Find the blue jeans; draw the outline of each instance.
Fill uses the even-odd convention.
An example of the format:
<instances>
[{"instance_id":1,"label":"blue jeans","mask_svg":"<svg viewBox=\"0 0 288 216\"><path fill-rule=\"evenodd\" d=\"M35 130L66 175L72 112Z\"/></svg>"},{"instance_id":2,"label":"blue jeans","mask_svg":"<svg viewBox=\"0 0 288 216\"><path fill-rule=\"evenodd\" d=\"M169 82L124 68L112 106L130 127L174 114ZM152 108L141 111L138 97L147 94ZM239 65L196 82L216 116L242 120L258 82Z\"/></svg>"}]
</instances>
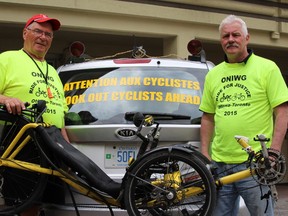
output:
<instances>
[{"instance_id":1,"label":"blue jeans","mask_svg":"<svg viewBox=\"0 0 288 216\"><path fill-rule=\"evenodd\" d=\"M217 201L215 210L212 216L237 216L239 209L239 200L241 195L246 205L251 216L274 216L274 210L271 196L268 198L260 198L269 192L269 187L261 185L261 186L251 177L236 182L234 183L222 186L218 191L217 196ZM247 169L246 164L242 164L236 167L234 166L238 164L228 164L216 162L213 162L213 165L217 168L216 171L219 175L217 176L220 177L237 172L243 170Z\"/></svg>"}]
</instances>

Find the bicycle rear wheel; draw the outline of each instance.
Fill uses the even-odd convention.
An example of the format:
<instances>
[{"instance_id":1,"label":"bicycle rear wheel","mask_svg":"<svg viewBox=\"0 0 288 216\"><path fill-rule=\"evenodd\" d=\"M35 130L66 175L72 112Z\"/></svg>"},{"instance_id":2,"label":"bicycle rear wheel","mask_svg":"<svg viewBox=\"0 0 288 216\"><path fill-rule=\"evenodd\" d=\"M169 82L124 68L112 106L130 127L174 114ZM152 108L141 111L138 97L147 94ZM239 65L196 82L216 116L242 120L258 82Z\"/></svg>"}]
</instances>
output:
<instances>
[{"instance_id":1,"label":"bicycle rear wheel","mask_svg":"<svg viewBox=\"0 0 288 216\"><path fill-rule=\"evenodd\" d=\"M138 215L183 215L211 215L214 208L216 197L216 189L214 181L209 171L201 160L197 157L186 152L177 150L168 151L167 149L151 154L143 158L136 166L132 168L125 184L124 198L125 202L125 206L129 215L133 216Z\"/></svg>"},{"instance_id":2,"label":"bicycle rear wheel","mask_svg":"<svg viewBox=\"0 0 288 216\"><path fill-rule=\"evenodd\" d=\"M27 170L23 170L14 168L6 167L0 165L0 215L10 215L19 213L31 206L40 199L47 181L47 175L41 174ZM16 135L23 126L29 122L21 117L8 114L6 112L0 111L0 161L3 161L3 153ZM37 164L41 166L46 166L47 163L33 139L33 135L31 130L32 140L27 143L23 149L18 153L14 159Z\"/></svg>"}]
</instances>

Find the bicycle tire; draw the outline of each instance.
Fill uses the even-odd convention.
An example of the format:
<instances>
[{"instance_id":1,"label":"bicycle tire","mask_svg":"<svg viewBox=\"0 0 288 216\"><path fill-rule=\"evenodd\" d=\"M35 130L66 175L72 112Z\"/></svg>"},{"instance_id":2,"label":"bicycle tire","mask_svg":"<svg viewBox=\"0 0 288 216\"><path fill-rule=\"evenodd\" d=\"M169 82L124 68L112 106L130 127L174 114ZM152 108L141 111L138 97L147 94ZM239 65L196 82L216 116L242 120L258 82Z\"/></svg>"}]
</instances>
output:
<instances>
[{"instance_id":1,"label":"bicycle tire","mask_svg":"<svg viewBox=\"0 0 288 216\"><path fill-rule=\"evenodd\" d=\"M40 174L35 172L31 172L28 170L24 170L0 166L0 215L12 215L17 214L30 207L40 200L46 185L48 176L44 174ZM2 154L12 140L21 128L30 121L21 116L13 115L1 110L0 113L0 161L2 158ZM35 142L33 140L35 138L32 131L29 132L32 138L17 155L14 159L28 162L32 162L41 166L46 166L47 162L41 153Z\"/></svg>"},{"instance_id":2,"label":"bicycle tire","mask_svg":"<svg viewBox=\"0 0 288 216\"><path fill-rule=\"evenodd\" d=\"M181 150L172 150L164 149L157 152L144 156L139 163L129 170L129 174L125 183L124 197L125 207L129 215L133 216L148 215L203 215L211 215L213 211L216 201L216 187L212 175L205 165L198 157ZM169 170L174 172L177 170L181 172L180 179L177 183L167 179L165 180L163 175L169 173ZM185 197L185 190L191 186L200 187L204 190L200 193L199 193ZM156 179L164 179L164 183L152 186L152 182L156 182Z\"/></svg>"}]
</instances>

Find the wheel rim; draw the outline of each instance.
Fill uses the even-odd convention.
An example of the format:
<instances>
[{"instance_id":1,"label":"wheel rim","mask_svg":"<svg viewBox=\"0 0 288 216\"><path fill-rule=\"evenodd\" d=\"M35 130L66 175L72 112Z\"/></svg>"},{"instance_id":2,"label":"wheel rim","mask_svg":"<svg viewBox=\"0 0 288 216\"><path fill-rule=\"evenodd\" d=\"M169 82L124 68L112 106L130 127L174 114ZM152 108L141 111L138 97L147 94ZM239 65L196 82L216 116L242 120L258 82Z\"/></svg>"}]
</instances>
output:
<instances>
[{"instance_id":1,"label":"wheel rim","mask_svg":"<svg viewBox=\"0 0 288 216\"><path fill-rule=\"evenodd\" d=\"M166 156L155 158L152 157L148 159L141 166L137 167L138 170L132 176L128 186L129 194L127 198L131 207L128 207L129 211L128 212L132 215L201 215L205 215L211 211L215 198L215 186L212 182L212 176L207 172L201 171L206 168L204 164L196 158L193 163L189 157L176 154L172 154L169 158ZM196 189L202 188L204 192L188 196L186 190L193 187ZM175 180L171 181L172 178L163 177L165 173L166 175L171 168L170 172L180 176L180 180ZM152 182L156 183L157 179L163 179L166 178L166 180L158 183L157 187L151 185ZM179 172L179 174L174 173Z\"/></svg>"}]
</instances>

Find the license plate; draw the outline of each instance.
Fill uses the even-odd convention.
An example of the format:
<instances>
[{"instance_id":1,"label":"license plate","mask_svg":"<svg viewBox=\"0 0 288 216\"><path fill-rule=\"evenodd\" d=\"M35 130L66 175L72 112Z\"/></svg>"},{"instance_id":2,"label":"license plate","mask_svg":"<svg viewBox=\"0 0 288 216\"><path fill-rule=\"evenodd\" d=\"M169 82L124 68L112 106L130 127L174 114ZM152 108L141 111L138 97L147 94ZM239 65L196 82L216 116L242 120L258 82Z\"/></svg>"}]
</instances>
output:
<instances>
[{"instance_id":1,"label":"license plate","mask_svg":"<svg viewBox=\"0 0 288 216\"><path fill-rule=\"evenodd\" d=\"M128 166L128 162L131 157L133 157L135 160L138 152L138 148L134 145L124 144L115 145L107 144L105 146L105 158L104 160L105 168L125 168Z\"/></svg>"}]
</instances>

